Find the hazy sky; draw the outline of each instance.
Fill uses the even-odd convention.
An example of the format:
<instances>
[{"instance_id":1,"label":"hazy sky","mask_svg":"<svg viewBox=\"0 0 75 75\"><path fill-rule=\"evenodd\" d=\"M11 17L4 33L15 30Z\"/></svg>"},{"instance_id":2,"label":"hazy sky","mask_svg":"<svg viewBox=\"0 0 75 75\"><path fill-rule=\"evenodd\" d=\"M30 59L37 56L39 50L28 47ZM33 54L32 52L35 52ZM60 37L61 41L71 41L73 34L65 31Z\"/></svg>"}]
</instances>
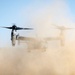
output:
<instances>
[{"instance_id":1,"label":"hazy sky","mask_svg":"<svg viewBox=\"0 0 75 75\"><path fill-rule=\"evenodd\" d=\"M31 24L35 24L37 23L33 23L32 19L36 17L35 15L37 15L38 18L38 16L41 17L39 16L43 17L42 16L38 14L38 15L36 14L41 12L41 8L43 8L42 11L44 10L44 12L48 12L43 9L47 9L45 7L46 5L47 8L51 6L52 2L59 2L59 5L61 1L61 3L64 7L64 2L66 6L65 8L69 7L68 8L69 12L70 10L69 15L70 15L73 22L75 21L75 1L73 0L0 0L0 26L12 26L13 23L17 24L17 26L28 27L35 27ZM0 41L2 42L1 46L5 44L9 44L10 42L10 30L2 29L0 29ZM62 8L58 9L60 10L61 9L62 11ZM54 11L55 13L58 11ZM21 31L24 32L25 34L25 31ZM30 32L29 30L28 35ZM44 13L43 15L45 16ZM52 11L52 8L51 9Z\"/></svg>"}]
</instances>

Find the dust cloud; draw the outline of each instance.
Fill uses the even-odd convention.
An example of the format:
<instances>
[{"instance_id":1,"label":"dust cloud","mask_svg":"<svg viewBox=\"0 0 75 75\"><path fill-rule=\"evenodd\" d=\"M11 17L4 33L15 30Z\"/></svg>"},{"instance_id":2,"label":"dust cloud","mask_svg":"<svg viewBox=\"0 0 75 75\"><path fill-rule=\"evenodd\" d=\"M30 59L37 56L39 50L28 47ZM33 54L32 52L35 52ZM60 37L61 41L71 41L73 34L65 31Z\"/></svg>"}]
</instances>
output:
<instances>
[{"instance_id":1,"label":"dust cloud","mask_svg":"<svg viewBox=\"0 0 75 75\"><path fill-rule=\"evenodd\" d=\"M75 47L74 45L75 43L73 42L70 43L69 41L64 45L66 46L61 47L58 42L60 41L52 41L47 43L47 47L46 51L43 51L39 49L35 50L32 49L29 53L27 49L26 50L26 45L23 44L23 47L12 47L0 48L0 75L75 75ZM41 6L37 11L33 12L31 12L33 16L34 17L29 17L30 23L35 25L37 33L39 38L44 37L50 37L51 34L51 36L55 36L59 35L57 30L49 29L51 28L51 24L63 25L66 26L64 25L70 26L70 24L73 24L71 20L70 15L68 16L69 12L70 13L68 8L65 2L63 1L65 0L53 0L52 4L51 5L47 4L45 6ZM71 34L67 35L68 36Z\"/></svg>"},{"instance_id":2,"label":"dust cloud","mask_svg":"<svg viewBox=\"0 0 75 75\"><path fill-rule=\"evenodd\" d=\"M1 48L0 51L0 75L75 75L75 65L74 67L75 61L75 47L71 45L70 46L69 45L62 47L58 46L58 48L49 47L48 45L48 49L47 47L46 51L38 50L40 49L34 50L33 50L30 52L29 53L27 49L23 47L11 48L12 47L6 48Z\"/></svg>"}]
</instances>

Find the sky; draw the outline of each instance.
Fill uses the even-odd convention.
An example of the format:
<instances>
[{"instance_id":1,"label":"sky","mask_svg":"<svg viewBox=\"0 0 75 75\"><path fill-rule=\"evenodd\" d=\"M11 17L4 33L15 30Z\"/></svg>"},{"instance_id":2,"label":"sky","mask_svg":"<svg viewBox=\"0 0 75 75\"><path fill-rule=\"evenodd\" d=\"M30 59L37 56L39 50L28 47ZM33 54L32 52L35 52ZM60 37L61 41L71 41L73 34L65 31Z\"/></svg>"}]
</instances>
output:
<instances>
[{"instance_id":1,"label":"sky","mask_svg":"<svg viewBox=\"0 0 75 75\"><path fill-rule=\"evenodd\" d=\"M0 26L11 26L15 23L17 26L24 27L32 27L35 29L32 31L19 31L20 34L25 36L34 35L35 35L36 32L42 33L40 35L43 33L44 28L48 27L46 26L45 26L47 23L48 25L52 23L48 22L51 20L51 21L56 23L57 25L56 21L57 22L59 22L58 24L60 24L60 22L63 24L64 24L64 21L66 25L67 24L68 24L69 21L70 24L74 24L75 20L75 1L73 0L11 0L13 1L9 0L0 0ZM0 32L0 39L1 43L0 45L2 46L9 45L11 44L10 37L11 30L2 29L1 27ZM60 21L54 20L59 16L58 20L61 18L61 19L62 21ZM45 27L41 26L41 28L40 26L42 24L46 24L43 26ZM62 20L63 19L65 18L69 20ZM74 25L68 25L70 26L74 27ZM56 8L57 5L57 8L60 8L58 9L56 9ZM37 28L35 31L36 26ZM63 15L62 13L63 11ZM49 14L49 18L48 16ZM64 18L63 16L64 14ZM39 31L39 27L40 29ZM46 31L45 33L47 33ZM50 18L51 17L53 18Z\"/></svg>"}]
</instances>

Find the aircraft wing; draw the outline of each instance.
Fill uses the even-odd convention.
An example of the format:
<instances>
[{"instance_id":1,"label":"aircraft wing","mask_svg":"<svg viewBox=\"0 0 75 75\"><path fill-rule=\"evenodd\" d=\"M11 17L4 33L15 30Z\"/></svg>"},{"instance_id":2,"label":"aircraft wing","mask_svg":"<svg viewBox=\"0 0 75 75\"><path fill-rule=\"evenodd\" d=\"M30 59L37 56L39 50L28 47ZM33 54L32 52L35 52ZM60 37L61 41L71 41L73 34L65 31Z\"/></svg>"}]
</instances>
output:
<instances>
[{"instance_id":1,"label":"aircraft wing","mask_svg":"<svg viewBox=\"0 0 75 75\"><path fill-rule=\"evenodd\" d=\"M22 40L25 41L23 40L28 41L34 41L35 39L36 38L28 37L19 36L18 39L18 40Z\"/></svg>"},{"instance_id":2,"label":"aircraft wing","mask_svg":"<svg viewBox=\"0 0 75 75\"><path fill-rule=\"evenodd\" d=\"M58 37L49 37L44 39L47 41L54 40L58 40L60 38Z\"/></svg>"},{"instance_id":3,"label":"aircraft wing","mask_svg":"<svg viewBox=\"0 0 75 75\"><path fill-rule=\"evenodd\" d=\"M17 27L16 30L32 30L34 28L25 28Z\"/></svg>"}]
</instances>

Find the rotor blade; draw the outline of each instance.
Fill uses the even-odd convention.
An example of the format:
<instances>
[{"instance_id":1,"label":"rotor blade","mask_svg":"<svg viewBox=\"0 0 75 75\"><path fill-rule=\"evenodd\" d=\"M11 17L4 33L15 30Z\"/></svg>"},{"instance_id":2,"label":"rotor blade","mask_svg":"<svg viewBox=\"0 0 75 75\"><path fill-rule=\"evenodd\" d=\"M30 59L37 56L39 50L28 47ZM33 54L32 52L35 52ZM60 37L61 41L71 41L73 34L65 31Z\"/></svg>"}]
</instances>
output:
<instances>
[{"instance_id":1,"label":"rotor blade","mask_svg":"<svg viewBox=\"0 0 75 75\"><path fill-rule=\"evenodd\" d=\"M75 28L64 28L67 29L75 29Z\"/></svg>"},{"instance_id":2,"label":"rotor blade","mask_svg":"<svg viewBox=\"0 0 75 75\"><path fill-rule=\"evenodd\" d=\"M33 28L22 28L25 30L33 30Z\"/></svg>"},{"instance_id":3,"label":"rotor blade","mask_svg":"<svg viewBox=\"0 0 75 75\"><path fill-rule=\"evenodd\" d=\"M34 28L25 28L17 27L16 30L32 30Z\"/></svg>"},{"instance_id":4,"label":"rotor blade","mask_svg":"<svg viewBox=\"0 0 75 75\"><path fill-rule=\"evenodd\" d=\"M0 27L3 28L12 29L12 27Z\"/></svg>"},{"instance_id":5,"label":"rotor blade","mask_svg":"<svg viewBox=\"0 0 75 75\"><path fill-rule=\"evenodd\" d=\"M52 25L54 26L58 29L62 28L61 27L57 25L53 24Z\"/></svg>"},{"instance_id":6,"label":"rotor blade","mask_svg":"<svg viewBox=\"0 0 75 75\"><path fill-rule=\"evenodd\" d=\"M58 27L60 27L54 24L51 25Z\"/></svg>"}]
</instances>

